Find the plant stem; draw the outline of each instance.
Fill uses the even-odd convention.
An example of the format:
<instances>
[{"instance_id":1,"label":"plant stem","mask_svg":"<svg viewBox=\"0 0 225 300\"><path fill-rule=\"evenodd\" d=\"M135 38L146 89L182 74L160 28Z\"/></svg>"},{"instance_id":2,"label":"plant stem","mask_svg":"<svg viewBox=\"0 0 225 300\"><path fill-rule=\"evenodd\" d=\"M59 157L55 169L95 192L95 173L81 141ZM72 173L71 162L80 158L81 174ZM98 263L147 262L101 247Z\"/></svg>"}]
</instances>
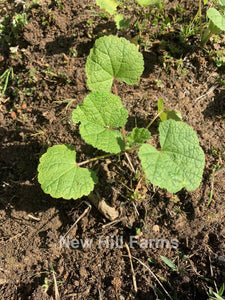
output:
<instances>
[{"instance_id":1,"label":"plant stem","mask_svg":"<svg viewBox=\"0 0 225 300\"><path fill-rule=\"evenodd\" d=\"M208 26L205 31L201 41L202 46L207 43L207 42L212 35L215 34L219 34L221 30L210 20Z\"/></svg>"},{"instance_id":2,"label":"plant stem","mask_svg":"<svg viewBox=\"0 0 225 300\"><path fill-rule=\"evenodd\" d=\"M202 19L201 16L202 18L202 14L201 1L203 0L199 0L199 12L200 26L200 40L202 40Z\"/></svg>"},{"instance_id":3,"label":"plant stem","mask_svg":"<svg viewBox=\"0 0 225 300\"><path fill-rule=\"evenodd\" d=\"M212 32L209 28L209 26L205 31L203 36L201 40L201 42L202 46L207 43L207 42L211 36L212 34Z\"/></svg>"},{"instance_id":4,"label":"plant stem","mask_svg":"<svg viewBox=\"0 0 225 300\"><path fill-rule=\"evenodd\" d=\"M122 131L122 135L125 143L126 145L126 137L125 126L123 126L121 127Z\"/></svg>"},{"instance_id":5,"label":"plant stem","mask_svg":"<svg viewBox=\"0 0 225 300\"><path fill-rule=\"evenodd\" d=\"M117 88L115 82L113 84L115 95L118 96Z\"/></svg>"},{"instance_id":6,"label":"plant stem","mask_svg":"<svg viewBox=\"0 0 225 300\"><path fill-rule=\"evenodd\" d=\"M112 156L116 155L116 154L108 153L110 154L101 155L103 156L98 156L94 158L89 159L85 161L78 163L77 162L77 166L80 166L94 161L106 158ZM118 154L119 156L120 154L120 153Z\"/></svg>"},{"instance_id":7,"label":"plant stem","mask_svg":"<svg viewBox=\"0 0 225 300\"><path fill-rule=\"evenodd\" d=\"M116 153L110 153L103 155L92 158L85 161L79 162L81 163L76 163L79 167L85 164L87 164L94 161L107 158L108 157L118 155L118 156L121 155L125 154L126 152L130 153L128 152L133 152L133 151L138 149L141 145L137 145L135 146L134 146L128 149L124 150L119 153L115 154Z\"/></svg>"},{"instance_id":8,"label":"plant stem","mask_svg":"<svg viewBox=\"0 0 225 300\"><path fill-rule=\"evenodd\" d=\"M151 121L147 126L146 129L148 129L154 122L157 118L157 116L158 118L160 114L164 112L164 109L158 113Z\"/></svg>"}]
</instances>

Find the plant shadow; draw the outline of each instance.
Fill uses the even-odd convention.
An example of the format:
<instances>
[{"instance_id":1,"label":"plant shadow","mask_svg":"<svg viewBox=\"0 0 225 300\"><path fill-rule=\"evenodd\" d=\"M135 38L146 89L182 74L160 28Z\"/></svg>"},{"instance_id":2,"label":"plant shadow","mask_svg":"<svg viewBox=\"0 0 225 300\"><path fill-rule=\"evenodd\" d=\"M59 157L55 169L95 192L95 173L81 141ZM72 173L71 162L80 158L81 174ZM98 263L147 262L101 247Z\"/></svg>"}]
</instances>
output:
<instances>
[{"instance_id":1,"label":"plant shadow","mask_svg":"<svg viewBox=\"0 0 225 300\"><path fill-rule=\"evenodd\" d=\"M210 102L207 107L203 112L205 118L210 118L210 119L217 116L220 117L224 117L225 111L225 90L221 90L218 94L218 92L216 93L214 101Z\"/></svg>"}]
</instances>

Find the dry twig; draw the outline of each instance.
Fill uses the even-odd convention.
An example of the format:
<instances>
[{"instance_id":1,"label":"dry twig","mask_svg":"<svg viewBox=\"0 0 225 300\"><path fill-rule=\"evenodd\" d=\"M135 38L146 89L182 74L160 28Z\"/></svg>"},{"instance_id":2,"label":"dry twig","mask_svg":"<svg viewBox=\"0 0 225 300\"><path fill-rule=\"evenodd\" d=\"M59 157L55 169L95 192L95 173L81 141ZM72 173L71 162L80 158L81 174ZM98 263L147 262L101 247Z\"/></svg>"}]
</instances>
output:
<instances>
[{"instance_id":1,"label":"dry twig","mask_svg":"<svg viewBox=\"0 0 225 300\"><path fill-rule=\"evenodd\" d=\"M133 266L131 253L130 252L129 245L128 247L127 243L125 243L125 246L127 250L129 259L130 259L131 268L133 281L134 289L136 293L137 291L137 287L136 278Z\"/></svg>"},{"instance_id":2,"label":"dry twig","mask_svg":"<svg viewBox=\"0 0 225 300\"><path fill-rule=\"evenodd\" d=\"M77 224L91 209L91 205L90 203L85 201L85 202L88 206L82 214L74 223L66 233L63 237L64 240L66 237Z\"/></svg>"}]
</instances>

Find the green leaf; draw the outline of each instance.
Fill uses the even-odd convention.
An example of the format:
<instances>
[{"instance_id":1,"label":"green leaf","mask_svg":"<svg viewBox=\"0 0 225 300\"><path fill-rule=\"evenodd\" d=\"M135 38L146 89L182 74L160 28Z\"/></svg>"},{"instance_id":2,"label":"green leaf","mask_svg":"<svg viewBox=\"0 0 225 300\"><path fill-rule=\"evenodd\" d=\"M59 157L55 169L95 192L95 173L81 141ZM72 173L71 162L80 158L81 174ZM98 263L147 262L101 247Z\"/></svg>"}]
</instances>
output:
<instances>
[{"instance_id":1,"label":"green leaf","mask_svg":"<svg viewBox=\"0 0 225 300\"><path fill-rule=\"evenodd\" d=\"M225 7L225 0L219 0L219 4L221 7Z\"/></svg>"},{"instance_id":2,"label":"green leaf","mask_svg":"<svg viewBox=\"0 0 225 300\"><path fill-rule=\"evenodd\" d=\"M209 8L207 11L207 17L212 21L214 25L216 25L219 29L224 31L225 29L225 16L222 16L218 10L214 8Z\"/></svg>"},{"instance_id":3,"label":"green leaf","mask_svg":"<svg viewBox=\"0 0 225 300\"><path fill-rule=\"evenodd\" d=\"M158 113L159 113L164 110L164 104L163 106L164 101L161 97L158 101L157 105L158 107Z\"/></svg>"},{"instance_id":4,"label":"green leaf","mask_svg":"<svg viewBox=\"0 0 225 300\"><path fill-rule=\"evenodd\" d=\"M184 187L189 191L197 189L201 182L205 161L203 150L199 145L199 142L196 134L192 128L183 122L177 122L171 119L160 123L159 128L159 136L161 148L161 151L159 151L149 144L145 144L141 146L138 155L141 161L142 166L147 178L155 185L166 189L171 193L176 193Z\"/></svg>"},{"instance_id":5,"label":"green leaf","mask_svg":"<svg viewBox=\"0 0 225 300\"><path fill-rule=\"evenodd\" d=\"M95 173L91 170L84 168L78 167L76 163L76 153L71 146L63 145L57 145L48 149L46 153L41 156L40 161L38 168L38 180L44 192L51 195L52 197L56 198L73 199L77 199L85 195L88 195L94 188L94 184L98 183L98 179Z\"/></svg>"},{"instance_id":6,"label":"green leaf","mask_svg":"<svg viewBox=\"0 0 225 300\"><path fill-rule=\"evenodd\" d=\"M76 123L81 122L80 128L80 133L82 137L86 142L99 149L107 152L114 153L118 153L122 151L125 146L123 138L120 132L114 129L120 127L124 126L127 120L128 114L127 110L123 106L120 98L108 92L98 91L90 94L84 99L83 103L79 105L73 112L72 117L73 122Z\"/></svg>"},{"instance_id":7,"label":"green leaf","mask_svg":"<svg viewBox=\"0 0 225 300\"><path fill-rule=\"evenodd\" d=\"M114 20L116 24L116 26L118 30L123 29L127 29L129 26L131 20L130 18L126 20L124 15L122 14L117 14L116 16L115 14Z\"/></svg>"},{"instance_id":8,"label":"green leaf","mask_svg":"<svg viewBox=\"0 0 225 300\"><path fill-rule=\"evenodd\" d=\"M120 4L115 0L96 0L97 5L102 9L103 9L111 15L114 15L116 12L117 6Z\"/></svg>"},{"instance_id":9,"label":"green leaf","mask_svg":"<svg viewBox=\"0 0 225 300\"><path fill-rule=\"evenodd\" d=\"M161 97L158 101L158 105L157 103L158 109L158 114L162 111L164 110L164 104L163 106L164 101ZM160 118L162 122L166 120L167 118L167 114L164 112L163 112L159 115L159 119Z\"/></svg>"},{"instance_id":10,"label":"green leaf","mask_svg":"<svg viewBox=\"0 0 225 300\"><path fill-rule=\"evenodd\" d=\"M111 36L105 36L100 38L96 41L94 46L91 50L86 63L85 70L87 78L87 85L91 91L98 90L106 91L110 92L112 85L114 77L130 85L132 85L138 82L142 73L144 69L144 62L142 54L140 53L135 45L130 43L127 39L123 38L119 38L116 36L109 35Z\"/></svg>"},{"instance_id":11,"label":"green leaf","mask_svg":"<svg viewBox=\"0 0 225 300\"><path fill-rule=\"evenodd\" d=\"M224 283L223 283L219 290L219 295L222 296L224 292L225 287Z\"/></svg>"},{"instance_id":12,"label":"green leaf","mask_svg":"<svg viewBox=\"0 0 225 300\"><path fill-rule=\"evenodd\" d=\"M151 134L150 133L147 129L143 128L139 128L135 127L132 131L132 133L128 135L127 136L127 146L130 147L137 145L142 144L146 141L150 139Z\"/></svg>"},{"instance_id":13,"label":"green leaf","mask_svg":"<svg viewBox=\"0 0 225 300\"><path fill-rule=\"evenodd\" d=\"M167 109L166 110L167 119L172 119L176 121L182 121L182 117L180 112L176 110L171 111Z\"/></svg>"},{"instance_id":14,"label":"green leaf","mask_svg":"<svg viewBox=\"0 0 225 300\"><path fill-rule=\"evenodd\" d=\"M163 111L159 116L162 122L169 119L172 119L176 121L182 121L182 117L180 112L175 110L171 111L168 109L166 109L164 113ZM158 101L158 114L162 111L164 110L164 106L163 105L164 101L161 97Z\"/></svg>"},{"instance_id":15,"label":"green leaf","mask_svg":"<svg viewBox=\"0 0 225 300\"><path fill-rule=\"evenodd\" d=\"M139 5L143 7L146 7L160 4L161 2L161 0L136 0Z\"/></svg>"},{"instance_id":16,"label":"green leaf","mask_svg":"<svg viewBox=\"0 0 225 300\"><path fill-rule=\"evenodd\" d=\"M175 271L177 271L177 268L175 264L169 259L163 256L160 256L163 262L168 266Z\"/></svg>"}]
</instances>

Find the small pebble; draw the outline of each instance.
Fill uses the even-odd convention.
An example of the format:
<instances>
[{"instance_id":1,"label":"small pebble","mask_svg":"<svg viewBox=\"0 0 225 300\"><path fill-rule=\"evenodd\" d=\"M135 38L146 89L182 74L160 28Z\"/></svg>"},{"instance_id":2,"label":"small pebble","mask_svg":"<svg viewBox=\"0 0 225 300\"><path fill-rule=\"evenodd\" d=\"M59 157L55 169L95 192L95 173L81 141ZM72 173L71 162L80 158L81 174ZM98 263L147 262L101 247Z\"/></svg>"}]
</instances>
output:
<instances>
[{"instance_id":1,"label":"small pebble","mask_svg":"<svg viewBox=\"0 0 225 300\"><path fill-rule=\"evenodd\" d=\"M217 260L218 258L218 263L222 265L225 265L225 257L221 256L218 256Z\"/></svg>"},{"instance_id":2,"label":"small pebble","mask_svg":"<svg viewBox=\"0 0 225 300\"><path fill-rule=\"evenodd\" d=\"M155 225L152 227L152 231L155 232L159 232L160 230L159 226L157 225Z\"/></svg>"}]
</instances>

